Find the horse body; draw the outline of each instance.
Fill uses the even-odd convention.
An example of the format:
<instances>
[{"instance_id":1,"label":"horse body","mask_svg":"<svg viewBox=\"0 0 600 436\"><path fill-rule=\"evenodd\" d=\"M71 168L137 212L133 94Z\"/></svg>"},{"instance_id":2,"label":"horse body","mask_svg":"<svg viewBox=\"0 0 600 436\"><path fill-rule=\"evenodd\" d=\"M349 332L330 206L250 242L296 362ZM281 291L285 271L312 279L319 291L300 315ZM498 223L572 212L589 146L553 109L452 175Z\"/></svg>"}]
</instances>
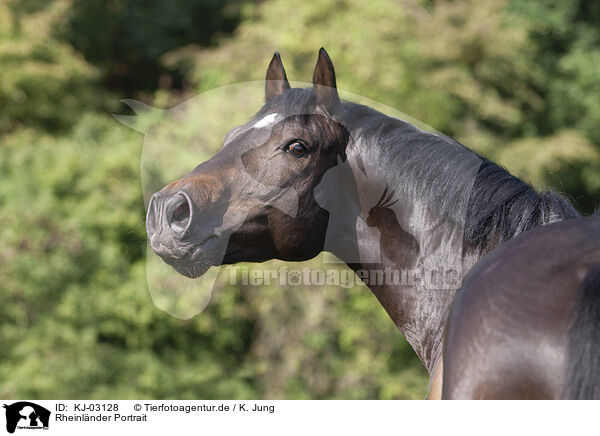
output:
<instances>
[{"instance_id":1,"label":"horse body","mask_svg":"<svg viewBox=\"0 0 600 436\"><path fill-rule=\"evenodd\" d=\"M600 221L594 218L583 218L553 224L534 229L506 242L483 258L467 275L457 295L448 321L444 358L443 398L500 399L558 399L567 396L566 390L572 383L567 369L576 357L578 340L585 347L596 347L600 346L598 324L600 313L596 309L596 329L578 331L576 337L569 333L575 319L579 317L577 307L580 289L586 277L600 268ZM595 297L597 308L600 303L600 284L596 284ZM600 378L584 381L589 386L600 385ZM575 373L586 372L585 364L578 364ZM587 363L598 367L600 361ZM600 391L597 387L594 394L597 399Z\"/></svg>"},{"instance_id":2,"label":"horse body","mask_svg":"<svg viewBox=\"0 0 600 436\"><path fill-rule=\"evenodd\" d=\"M148 209L147 230L152 249L179 272L189 277L199 277L212 265L280 259L296 261L309 259L323 251L330 251L360 275L362 271L415 269L424 272L409 284L386 282L366 283L419 356L432 378L434 397L440 397L442 341L450 307L463 276L482 256L503 241L537 226L579 216L561 196L553 193L540 194L505 170L480 157L449 137L420 130L404 121L388 117L368 107L339 101L332 62L321 48L313 77L313 88L292 90L277 52L268 66L264 106L251 121L230 131L219 154L152 196ZM424 275L441 269L451 280L432 287Z\"/></svg>"}]
</instances>

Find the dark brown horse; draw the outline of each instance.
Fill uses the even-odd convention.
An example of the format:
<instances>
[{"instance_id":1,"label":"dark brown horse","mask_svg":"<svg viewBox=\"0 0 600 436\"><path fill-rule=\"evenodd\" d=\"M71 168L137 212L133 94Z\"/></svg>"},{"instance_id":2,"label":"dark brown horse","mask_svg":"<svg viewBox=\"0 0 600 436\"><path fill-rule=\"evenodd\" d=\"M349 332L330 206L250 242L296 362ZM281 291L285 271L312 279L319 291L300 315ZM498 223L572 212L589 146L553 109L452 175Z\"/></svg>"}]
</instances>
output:
<instances>
[{"instance_id":1,"label":"dark brown horse","mask_svg":"<svg viewBox=\"0 0 600 436\"><path fill-rule=\"evenodd\" d=\"M504 243L486 256L470 271L455 299L447 327L444 358L443 399L600 399L600 220L593 218L583 218L553 224L532 230Z\"/></svg>"},{"instance_id":2,"label":"dark brown horse","mask_svg":"<svg viewBox=\"0 0 600 436\"><path fill-rule=\"evenodd\" d=\"M501 242L537 226L579 216L567 201L553 192L539 194L522 181L448 137L423 131L404 121L389 117L363 105L340 101L332 62L321 48L313 77L313 86L307 89L291 88L279 56L276 52L267 70L265 91L266 103L249 122L230 131L222 148L214 157L154 194L147 208L147 234L153 250L179 272L189 277L199 277L213 265L273 259L296 261L307 260L327 250L349 265L366 283L414 349L430 374L430 398L441 398L442 374L442 339L451 304L465 272ZM385 280L370 280L364 272L392 272ZM401 273L411 275L408 281L394 280Z\"/></svg>"}]
</instances>

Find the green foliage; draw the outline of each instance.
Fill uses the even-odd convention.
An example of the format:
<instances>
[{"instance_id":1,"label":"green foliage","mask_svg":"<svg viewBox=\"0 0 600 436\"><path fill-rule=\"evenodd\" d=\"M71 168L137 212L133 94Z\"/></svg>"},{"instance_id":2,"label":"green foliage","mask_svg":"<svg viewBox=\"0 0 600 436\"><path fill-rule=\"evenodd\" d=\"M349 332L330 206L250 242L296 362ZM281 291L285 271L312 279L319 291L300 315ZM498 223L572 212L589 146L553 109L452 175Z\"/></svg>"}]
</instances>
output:
<instances>
[{"instance_id":1,"label":"green foliage","mask_svg":"<svg viewBox=\"0 0 600 436\"><path fill-rule=\"evenodd\" d=\"M340 88L383 102L459 139L540 188L554 188L566 193L587 213L600 205L600 10L594 1L445 1L397 2L390 0L309 0L292 4L284 0L248 3L209 1L162 2L53 0L0 1L0 295L5 303L0 306L0 397L13 398L422 398L428 388L425 373L414 354L367 288L229 286L222 276L218 290L203 313L186 321L174 318L156 307L146 287L144 211L140 176L153 187L165 183L150 166L139 172L143 136L121 125L107 114L118 108L114 89L145 90L157 106L178 103L187 95L166 88L150 93L164 73L200 92L234 82L263 79L272 50L280 50L291 80L310 80L318 47L325 46L334 60ZM215 110L198 121L191 117L183 127L167 126L153 137L158 144L209 143L217 150L225 130L248 115ZM157 162L174 155L183 169L207 157L173 147L142 156ZM150 126L155 120L148 116L140 120Z\"/></svg>"},{"instance_id":2,"label":"green foliage","mask_svg":"<svg viewBox=\"0 0 600 436\"><path fill-rule=\"evenodd\" d=\"M97 70L85 62L70 45L49 37L53 25L64 11L65 2L55 2L40 10L31 7L35 12L27 15L14 13L7 3L0 1L0 64L3 68L0 72L0 134L21 127L27 126L54 132L63 131L70 128L81 112L109 108L106 98L97 86L99 75ZM19 7L26 7L30 2L25 2Z\"/></svg>"}]
</instances>

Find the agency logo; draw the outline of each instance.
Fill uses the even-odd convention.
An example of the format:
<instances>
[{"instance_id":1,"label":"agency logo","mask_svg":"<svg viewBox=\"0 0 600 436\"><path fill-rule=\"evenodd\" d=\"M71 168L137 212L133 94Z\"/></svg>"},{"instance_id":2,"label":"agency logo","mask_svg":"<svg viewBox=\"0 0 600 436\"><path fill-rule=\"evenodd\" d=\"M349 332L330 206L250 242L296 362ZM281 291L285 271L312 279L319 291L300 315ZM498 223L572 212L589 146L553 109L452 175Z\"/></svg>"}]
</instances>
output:
<instances>
[{"instance_id":1,"label":"agency logo","mask_svg":"<svg viewBox=\"0 0 600 436\"><path fill-rule=\"evenodd\" d=\"M43 407L31 402L22 401L7 405L2 405L6 410L6 428L9 433L14 433L16 429L48 429L50 416L51 412Z\"/></svg>"}]
</instances>

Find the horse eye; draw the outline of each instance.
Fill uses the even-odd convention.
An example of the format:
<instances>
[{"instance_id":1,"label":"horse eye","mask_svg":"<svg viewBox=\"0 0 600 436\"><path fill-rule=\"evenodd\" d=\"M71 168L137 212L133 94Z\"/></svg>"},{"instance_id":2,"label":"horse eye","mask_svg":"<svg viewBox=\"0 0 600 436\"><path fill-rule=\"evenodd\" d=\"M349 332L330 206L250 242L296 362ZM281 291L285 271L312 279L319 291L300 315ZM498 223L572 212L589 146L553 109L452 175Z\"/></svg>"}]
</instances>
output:
<instances>
[{"instance_id":1,"label":"horse eye","mask_svg":"<svg viewBox=\"0 0 600 436\"><path fill-rule=\"evenodd\" d=\"M300 157L306 155L307 151L307 150L306 146L299 142L291 142L287 147L289 152L293 154L295 156Z\"/></svg>"}]
</instances>

